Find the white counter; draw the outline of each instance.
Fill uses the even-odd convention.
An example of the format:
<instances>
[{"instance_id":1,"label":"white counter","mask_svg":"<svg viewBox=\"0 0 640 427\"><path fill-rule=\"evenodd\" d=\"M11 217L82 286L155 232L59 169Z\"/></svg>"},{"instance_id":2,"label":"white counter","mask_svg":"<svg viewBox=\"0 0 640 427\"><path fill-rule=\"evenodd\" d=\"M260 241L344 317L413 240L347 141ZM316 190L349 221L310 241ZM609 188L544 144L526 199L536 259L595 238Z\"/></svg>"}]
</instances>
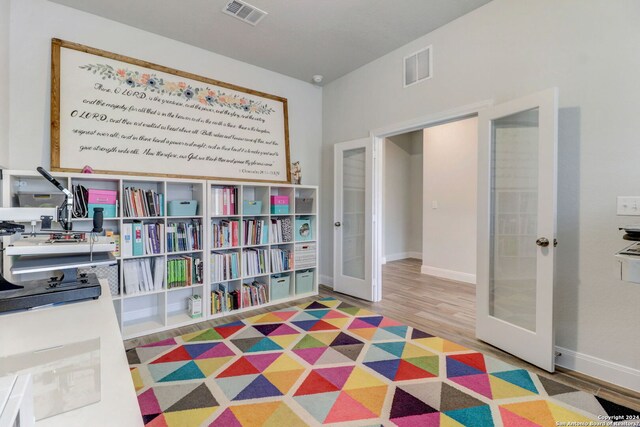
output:
<instances>
[{"instance_id":1,"label":"white counter","mask_svg":"<svg viewBox=\"0 0 640 427\"><path fill-rule=\"evenodd\" d=\"M87 301L29 311L0 315L0 357L6 356L98 338L100 339L101 387L101 398L99 402L42 420L36 423L37 427L68 426L117 426L130 427L143 426L143 423L128 365L107 281L101 280L102 294L97 300Z\"/></svg>"}]
</instances>

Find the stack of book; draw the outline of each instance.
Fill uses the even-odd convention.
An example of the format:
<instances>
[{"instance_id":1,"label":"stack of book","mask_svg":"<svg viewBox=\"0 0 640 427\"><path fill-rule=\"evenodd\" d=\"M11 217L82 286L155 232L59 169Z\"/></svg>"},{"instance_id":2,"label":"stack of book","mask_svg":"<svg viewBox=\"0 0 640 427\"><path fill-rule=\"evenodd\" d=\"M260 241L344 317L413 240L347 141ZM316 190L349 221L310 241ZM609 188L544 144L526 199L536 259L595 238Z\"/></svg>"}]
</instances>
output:
<instances>
[{"instance_id":1,"label":"stack of book","mask_svg":"<svg viewBox=\"0 0 640 427\"><path fill-rule=\"evenodd\" d=\"M293 269L293 251L284 249L274 248L270 250L271 252L271 273L277 273Z\"/></svg>"},{"instance_id":2,"label":"stack of book","mask_svg":"<svg viewBox=\"0 0 640 427\"><path fill-rule=\"evenodd\" d=\"M179 287L190 286L194 284L203 284L203 264L200 259L188 256L184 256L182 257L169 259L167 262L167 286L169 289Z\"/></svg>"},{"instance_id":3,"label":"stack of book","mask_svg":"<svg viewBox=\"0 0 640 427\"><path fill-rule=\"evenodd\" d=\"M216 222L212 222L212 240L214 248L218 248L235 247L239 246L239 221L235 220L220 220Z\"/></svg>"},{"instance_id":4,"label":"stack of book","mask_svg":"<svg viewBox=\"0 0 640 427\"><path fill-rule=\"evenodd\" d=\"M238 215L238 187L214 187L212 190L211 208L213 216L230 215Z\"/></svg>"},{"instance_id":5,"label":"stack of book","mask_svg":"<svg viewBox=\"0 0 640 427\"><path fill-rule=\"evenodd\" d=\"M145 217L164 216L164 195L151 190L137 189L133 187L125 187L123 197L123 215L126 217Z\"/></svg>"},{"instance_id":6,"label":"stack of book","mask_svg":"<svg viewBox=\"0 0 640 427\"><path fill-rule=\"evenodd\" d=\"M239 254L236 252L213 252L211 256L211 280L215 283L238 278L240 274L239 271Z\"/></svg>"},{"instance_id":7,"label":"stack of book","mask_svg":"<svg viewBox=\"0 0 640 427\"><path fill-rule=\"evenodd\" d=\"M267 292L267 288L266 284L256 281L255 281L250 284L243 284L242 289L242 307L249 307L264 304L268 301Z\"/></svg>"},{"instance_id":8,"label":"stack of book","mask_svg":"<svg viewBox=\"0 0 640 427\"><path fill-rule=\"evenodd\" d=\"M135 221L132 223L124 223L122 227L122 236L121 249L123 257L161 254L164 250L164 224L160 223L143 223L139 221Z\"/></svg>"},{"instance_id":9,"label":"stack of book","mask_svg":"<svg viewBox=\"0 0 640 427\"><path fill-rule=\"evenodd\" d=\"M246 249L243 253L243 271L246 276L252 276L264 274L268 273L268 249Z\"/></svg>"},{"instance_id":10,"label":"stack of book","mask_svg":"<svg viewBox=\"0 0 640 427\"><path fill-rule=\"evenodd\" d=\"M202 225L200 220L192 220L190 223L182 222L169 223L167 227L167 252L171 252L194 251L202 249Z\"/></svg>"},{"instance_id":11,"label":"stack of book","mask_svg":"<svg viewBox=\"0 0 640 427\"><path fill-rule=\"evenodd\" d=\"M243 220L244 241L244 245L260 245L268 243L268 233L265 224L265 220L259 219L252 219L248 220Z\"/></svg>"},{"instance_id":12,"label":"stack of book","mask_svg":"<svg viewBox=\"0 0 640 427\"><path fill-rule=\"evenodd\" d=\"M227 283L222 283L218 285L218 289L211 292L211 314L231 311L240 308L240 295L238 291L234 290L230 292L228 290Z\"/></svg>"},{"instance_id":13,"label":"stack of book","mask_svg":"<svg viewBox=\"0 0 640 427\"><path fill-rule=\"evenodd\" d=\"M124 284L124 292L127 294L135 294L160 290L163 289L164 279L164 265L165 261L163 257L157 257L155 258L150 258L131 260L126 260L123 262Z\"/></svg>"},{"instance_id":14,"label":"stack of book","mask_svg":"<svg viewBox=\"0 0 640 427\"><path fill-rule=\"evenodd\" d=\"M292 225L291 218L285 217L283 218L275 218L271 219L270 235L272 243L279 243L290 242L293 240L292 235Z\"/></svg>"}]
</instances>

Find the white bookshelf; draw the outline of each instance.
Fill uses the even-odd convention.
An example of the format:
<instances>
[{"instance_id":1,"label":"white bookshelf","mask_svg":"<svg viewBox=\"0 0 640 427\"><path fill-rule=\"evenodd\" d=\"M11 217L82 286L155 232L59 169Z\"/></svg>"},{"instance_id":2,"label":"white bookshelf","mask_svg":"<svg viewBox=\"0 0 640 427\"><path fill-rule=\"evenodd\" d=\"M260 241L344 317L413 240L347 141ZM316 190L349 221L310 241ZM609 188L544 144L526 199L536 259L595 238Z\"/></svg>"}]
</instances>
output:
<instances>
[{"instance_id":1,"label":"white bookshelf","mask_svg":"<svg viewBox=\"0 0 640 427\"><path fill-rule=\"evenodd\" d=\"M240 261L239 276L228 280L210 280L210 291L218 288L219 284L225 284L229 292L236 290L241 291L243 284L250 284L255 281L266 284L268 291L268 302L255 306L248 306L240 294L238 303L239 307L225 312L214 313L211 305L212 297L208 301L208 318L216 318L248 311L253 309L295 300L318 293L318 253L317 234L318 190L316 186L298 186L282 184L246 183L208 181L209 199L213 204L215 189L226 187L234 189L237 196L239 208L232 214L226 215L217 213L210 215L208 223L211 229L207 232L209 239L209 252L236 252ZM293 266L282 271L275 271L270 261L263 272L256 274L249 274L244 267L242 260L243 254L254 249L265 249L269 255L272 249L290 250L294 259ZM297 218L312 218L313 227L312 232L313 239L303 242L316 244L313 254L314 262L299 268L295 263L296 249L296 239L295 224ZM212 228L214 224L225 220L239 222L238 244L221 247L214 247ZM245 241L244 221L251 220L263 221L267 229L266 241L257 243ZM289 219L291 226L291 238L283 241L274 241L270 225L272 220ZM283 297L275 299L270 280L278 276L285 276L289 278L289 292ZM313 271L313 284L310 292L296 292L296 273ZM289 200L289 213L271 213L271 196L286 196ZM314 199L311 207L301 212L296 210L296 198ZM261 209L256 212L248 212L244 207L244 201L261 202ZM210 206L210 212L214 212L214 208ZM212 262L209 269L213 269Z\"/></svg>"},{"instance_id":2,"label":"white bookshelf","mask_svg":"<svg viewBox=\"0 0 640 427\"><path fill-rule=\"evenodd\" d=\"M134 256L123 256L121 252L116 258L119 281L119 294L101 297L111 297L124 339L135 337L271 305L291 301L318 293L318 189L314 186L272 185L263 183L211 181L140 176L64 173L52 173L69 190L75 183L90 188L118 191L118 206L115 218L104 218L104 229L121 236L123 225L135 221L146 223L159 223L165 225L165 244L160 253ZM226 281L230 289L241 289L242 284L257 280L264 281L269 290L267 303L222 313L211 313L211 291L221 283L211 280L211 253L219 250L236 252L241 260L243 253L253 248L265 249L280 248L292 251L295 257L297 241L274 243L268 238L267 243L254 245L244 243L242 234L237 245L226 248L213 248L212 223L227 220L238 220L241 228L244 220L259 219L269 225L274 218L289 218L292 224L292 233L295 237L295 219L310 219L312 239L304 244L315 244L311 255L307 249L308 258L313 260L300 269L296 265L279 274L288 275L290 282L288 295L280 299L272 299L270 281L277 274L272 271L270 263L264 274L250 276L241 269L237 278ZM162 289L131 294L125 294L123 264L126 260L159 258L164 260L164 281ZM18 207L16 195L17 191L56 193L56 189L35 171L3 170L2 188L2 207ZM125 187L132 187L155 191L164 195L163 216L143 217L124 216L123 197ZM202 249L168 252L166 242L167 225L176 222L190 222L198 219L202 225ZM203 263L203 282L181 287L167 288L167 261L185 255L201 259ZM235 215L215 213L212 209L213 189L222 187L233 187L237 189L239 205ZM173 200L195 200L199 203L195 216L168 216L168 203ZM271 195L288 196L290 213L271 215L270 210L270 199ZM296 293L296 274L304 271L313 271L313 284L310 292ZM187 299L196 293L203 300L203 317L192 319L187 312ZM242 200L258 200L262 202L262 210L256 214L249 214L242 209ZM73 220L73 231L89 231L92 227L92 218L79 218ZM313 200L309 208L302 212L295 212L295 197ZM11 258L3 254L4 271L8 273L11 263Z\"/></svg>"}]
</instances>

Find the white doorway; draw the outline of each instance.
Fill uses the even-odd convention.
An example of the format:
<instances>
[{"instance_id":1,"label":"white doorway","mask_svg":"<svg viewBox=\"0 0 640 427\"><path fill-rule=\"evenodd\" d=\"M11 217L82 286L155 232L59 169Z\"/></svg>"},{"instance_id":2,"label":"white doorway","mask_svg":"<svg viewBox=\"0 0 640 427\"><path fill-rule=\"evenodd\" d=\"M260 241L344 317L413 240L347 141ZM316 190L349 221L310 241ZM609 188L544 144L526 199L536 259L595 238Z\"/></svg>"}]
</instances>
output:
<instances>
[{"instance_id":1,"label":"white doorway","mask_svg":"<svg viewBox=\"0 0 640 427\"><path fill-rule=\"evenodd\" d=\"M383 264L409 258L422 260L423 192L423 130L387 137L383 146L382 156L384 165L383 178L384 234L381 239L384 250Z\"/></svg>"},{"instance_id":2,"label":"white doorway","mask_svg":"<svg viewBox=\"0 0 640 427\"><path fill-rule=\"evenodd\" d=\"M477 146L478 136L476 115L430 125L422 129L385 138L382 153L383 209L381 221L383 233L382 240L383 251L382 264L408 258L420 260L420 273L440 278L475 284L476 268L477 195Z\"/></svg>"}]
</instances>

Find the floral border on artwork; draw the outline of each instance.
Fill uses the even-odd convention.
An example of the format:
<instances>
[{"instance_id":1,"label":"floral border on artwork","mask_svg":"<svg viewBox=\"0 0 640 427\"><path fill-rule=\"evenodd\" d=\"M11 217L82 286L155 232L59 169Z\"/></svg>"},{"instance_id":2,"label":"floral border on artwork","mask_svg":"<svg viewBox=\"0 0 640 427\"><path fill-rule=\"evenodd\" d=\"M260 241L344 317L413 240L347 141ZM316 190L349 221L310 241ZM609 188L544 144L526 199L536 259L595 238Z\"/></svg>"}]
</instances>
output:
<instances>
[{"instance_id":1,"label":"floral border on artwork","mask_svg":"<svg viewBox=\"0 0 640 427\"><path fill-rule=\"evenodd\" d=\"M186 100L196 100L204 105L217 106L239 109L251 113L270 115L275 110L267 105L236 95L225 93L219 90L214 90L207 87L194 87L184 82L168 81L154 74L143 73L133 70L120 68L116 69L108 64L89 64L78 67L101 76L103 80L108 79L116 80L121 84L126 84L133 88L139 88L161 94L180 97Z\"/></svg>"}]
</instances>

